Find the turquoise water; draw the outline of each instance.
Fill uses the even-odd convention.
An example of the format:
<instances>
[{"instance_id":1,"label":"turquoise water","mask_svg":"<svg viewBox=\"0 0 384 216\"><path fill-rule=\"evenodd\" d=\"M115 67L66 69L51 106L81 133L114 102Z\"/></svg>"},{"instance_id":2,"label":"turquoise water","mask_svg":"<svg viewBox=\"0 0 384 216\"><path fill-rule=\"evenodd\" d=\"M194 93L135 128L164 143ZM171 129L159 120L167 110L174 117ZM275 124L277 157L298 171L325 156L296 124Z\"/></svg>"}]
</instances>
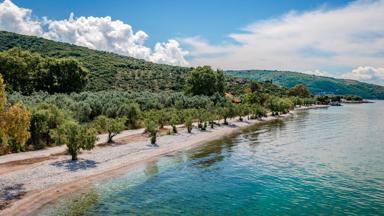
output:
<instances>
[{"instance_id":1,"label":"turquoise water","mask_svg":"<svg viewBox=\"0 0 384 216\"><path fill-rule=\"evenodd\" d=\"M374 104L352 105L300 112L297 117L252 128L232 137L205 145L194 150L163 158L126 174L97 185L91 191L97 198L83 211L81 215L384 215L384 102L378 101Z\"/></svg>"}]
</instances>

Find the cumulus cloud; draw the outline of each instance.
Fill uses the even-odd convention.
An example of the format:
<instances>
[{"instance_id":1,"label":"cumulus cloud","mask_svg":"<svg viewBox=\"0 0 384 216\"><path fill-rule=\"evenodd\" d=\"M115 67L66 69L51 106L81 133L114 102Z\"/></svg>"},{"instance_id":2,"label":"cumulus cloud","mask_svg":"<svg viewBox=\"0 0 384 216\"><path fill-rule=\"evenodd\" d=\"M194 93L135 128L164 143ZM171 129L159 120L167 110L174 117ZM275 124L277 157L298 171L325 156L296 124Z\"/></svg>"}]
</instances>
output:
<instances>
[{"instance_id":1,"label":"cumulus cloud","mask_svg":"<svg viewBox=\"0 0 384 216\"><path fill-rule=\"evenodd\" d=\"M306 71L302 72L304 73L312 75L321 76L332 76L329 72L318 70L314 70L312 71Z\"/></svg>"},{"instance_id":2,"label":"cumulus cloud","mask_svg":"<svg viewBox=\"0 0 384 216\"><path fill-rule=\"evenodd\" d=\"M170 40L164 43L157 43L153 49L145 46L145 41L149 38L145 32L141 31L134 32L131 26L119 20L113 20L110 16L102 17L83 17L85 16L75 17L72 12L68 19L58 20L51 20L47 18L39 19L33 19L31 10L18 7L9 0L5 0L0 6L0 29L23 34L42 36L49 39L65 42L87 47L93 49L108 51L116 53L159 63L185 66L189 64L184 58L188 53L181 48L179 43L175 40ZM46 32L42 29L46 27Z\"/></svg>"},{"instance_id":3,"label":"cumulus cloud","mask_svg":"<svg viewBox=\"0 0 384 216\"><path fill-rule=\"evenodd\" d=\"M384 60L384 0L372 1L363 0L351 3L343 7L330 9L324 7L316 10L299 13L291 12L280 17L256 22L247 26L239 33L232 33L227 36L236 42L231 44L216 43L212 44L199 37L188 38L181 40L183 44L191 47L192 65L208 64L218 67L230 69L248 69L252 68L306 71L326 70L330 68L337 69L343 68L342 73L363 65L370 65L374 67L382 67ZM210 54L214 55L209 58L204 57ZM333 77L341 75L333 73Z\"/></svg>"},{"instance_id":4,"label":"cumulus cloud","mask_svg":"<svg viewBox=\"0 0 384 216\"><path fill-rule=\"evenodd\" d=\"M155 45L154 52L151 56L150 59L154 62L167 64L167 63L175 65L188 65L188 63L184 58L184 56L188 54L188 52L183 50L180 48L180 44L175 40L168 40L168 42L164 43L158 43Z\"/></svg>"},{"instance_id":5,"label":"cumulus cloud","mask_svg":"<svg viewBox=\"0 0 384 216\"><path fill-rule=\"evenodd\" d=\"M41 35L42 31L41 24L37 21L33 20L31 15L32 11L28 9L20 8L18 7L9 0L4 0L4 2L0 4L0 29L1 29L22 34L31 35Z\"/></svg>"},{"instance_id":6,"label":"cumulus cloud","mask_svg":"<svg viewBox=\"0 0 384 216\"><path fill-rule=\"evenodd\" d=\"M352 72L344 74L343 75L342 77L348 79L360 80L363 81L377 84L382 85L384 85L384 68L380 67L377 68L369 66L361 66L352 70Z\"/></svg>"}]
</instances>

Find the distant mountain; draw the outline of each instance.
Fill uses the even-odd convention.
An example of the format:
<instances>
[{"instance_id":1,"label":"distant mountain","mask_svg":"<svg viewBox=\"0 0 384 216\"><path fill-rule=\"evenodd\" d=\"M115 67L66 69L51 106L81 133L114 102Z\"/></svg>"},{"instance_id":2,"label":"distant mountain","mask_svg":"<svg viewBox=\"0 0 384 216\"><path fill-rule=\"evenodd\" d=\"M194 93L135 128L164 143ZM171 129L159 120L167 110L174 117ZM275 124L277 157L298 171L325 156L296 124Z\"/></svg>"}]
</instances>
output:
<instances>
[{"instance_id":1,"label":"distant mountain","mask_svg":"<svg viewBox=\"0 0 384 216\"><path fill-rule=\"evenodd\" d=\"M234 77L250 79L260 81L271 81L275 84L290 88L298 84L305 84L310 90L314 94L319 95L324 94L347 95L357 95L367 99L384 99L384 86L375 85L361 82L353 80L343 79L339 79L328 77L318 76L300 73L296 72L282 71L260 70L231 70L226 72L226 74Z\"/></svg>"}]
</instances>

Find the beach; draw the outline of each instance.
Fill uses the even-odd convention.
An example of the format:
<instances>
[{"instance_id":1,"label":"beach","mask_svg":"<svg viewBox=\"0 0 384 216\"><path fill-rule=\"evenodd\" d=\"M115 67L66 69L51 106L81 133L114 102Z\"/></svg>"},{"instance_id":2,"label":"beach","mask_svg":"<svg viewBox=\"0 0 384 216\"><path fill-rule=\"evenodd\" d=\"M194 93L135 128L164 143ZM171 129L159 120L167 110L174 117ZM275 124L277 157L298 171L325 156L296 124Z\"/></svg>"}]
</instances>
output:
<instances>
[{"instance_id":1,"label":"beach","mask_svg":"<svg viewBox=\"0 0 384 216\"><path fill-rule=\"evenodd\" d=\"M100 135L98 143L94 149L90 151L83 151L79 156L79 161L71 161L69 155L65 154L66 148L65 146L54 147L39 151L21 153L2 156L0 158L0 206L2 209L0 215L32 215L44 205L54 201L67 194L83 188L89 184L120 173L125 172L129 169L139 164L146 163L159 157L190 149L197 146L219 139L237 132L242 129L256 124L260 124L294 116L296 111L278 117L272 116L265 117L261 120L248 120L240 121L236 118L228 121L229 125L225 125L217 126L213 129L209 128L205 131L201 131L196 128L193 129L192 133L188 133L184 127L179 127L179 133L171 135L166 135L158 137L158 147L154 147L149 144L149 140L143 129L124 131L116 137L116 144L107 145L103 144L106 140L105 135ZM297 110L303 110L311 108L324 108L324 106L313 106L311 107L303 107Z\"/></svg>"}]
</instances>

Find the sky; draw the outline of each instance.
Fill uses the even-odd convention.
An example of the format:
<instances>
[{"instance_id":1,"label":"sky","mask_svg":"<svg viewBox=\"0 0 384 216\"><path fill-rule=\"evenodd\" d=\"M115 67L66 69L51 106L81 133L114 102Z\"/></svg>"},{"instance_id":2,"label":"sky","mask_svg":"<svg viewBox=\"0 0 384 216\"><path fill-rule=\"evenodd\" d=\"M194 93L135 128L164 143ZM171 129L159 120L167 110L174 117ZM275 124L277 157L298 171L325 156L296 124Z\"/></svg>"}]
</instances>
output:
<instances>
[{"instance_id":1,"label":"sky","mask_svg":"<svg viewBox=\"0 0 384 216\"><path fill-rule=\"evenodd\" d=\"M263 69L297 71L311 74L360 80L366 82L384 85L384 0L359 0L355 1L337 0L330 1L324 0L173 0L116 0L112 1L92 0L0 0L0 29L23 34L38 36L88 47L92 49L105 50L154 62L185 66L207 65L221 69Z\"/></svg>"}]
</instances>

